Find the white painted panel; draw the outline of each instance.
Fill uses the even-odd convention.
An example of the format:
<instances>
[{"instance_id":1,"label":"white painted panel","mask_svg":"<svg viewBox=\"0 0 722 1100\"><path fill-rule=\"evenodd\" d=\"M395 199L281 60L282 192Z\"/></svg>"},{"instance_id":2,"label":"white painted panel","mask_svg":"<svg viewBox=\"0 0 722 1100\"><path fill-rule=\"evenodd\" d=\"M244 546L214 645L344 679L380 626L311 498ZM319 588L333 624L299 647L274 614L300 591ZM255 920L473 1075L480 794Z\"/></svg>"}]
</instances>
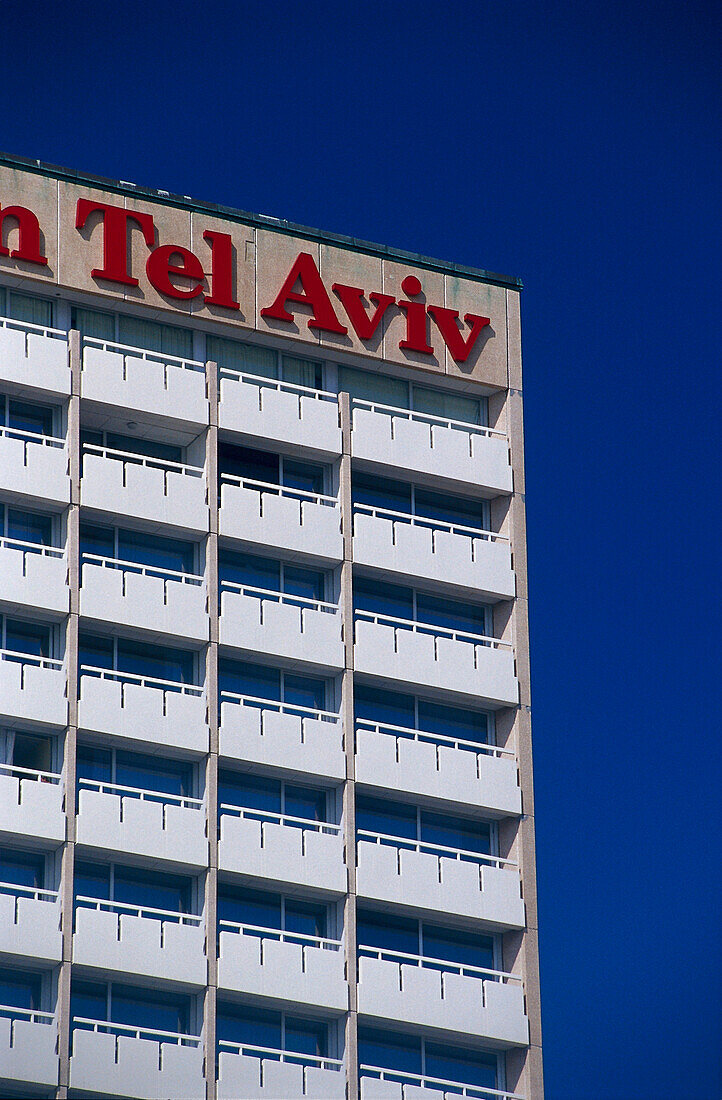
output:
<instances>
[{"instance_id":1,"label":"white painted panel","mask_svg":"<svg viewBox=\"0 0 722 1100\"><path fill-rule=\"evenodd\" d=\"M0 1018L0 1078L15 1082L50 1086L58 1083L58 1057L56 1053L57 1026L53 1023L42 1023L19 1019Z\"/></svg>"},{"instance_id":2,"label":"white painted panel","mask_svg":"<svg viewBox=\"0 0 722 1100\"><path fill-rule=\"evenodd\" d=\"M68 474L68 453L66 447L50 446L0 434L0 488L14 494L32 496L55 503L68 504L70 500L70 480Z\"/></svg>"},{"instance_id":3,"label":"white painted panel","mask_svg":"<svg viewBox=\"0 0 722 1100\"><path fill-rule=\"evenodd\" d=\"M0 379L5 382L37 389L64 396L69 395L71 387L67 339L16 328L0 327Z\"/></svg>"},{"instance_id":4,"label":"white painted panel","mask_svg":"<svg viewBox=\"0 0 722 1100\"><path fill-rule=\"evenodd\" d=\"M60 843L65 839L65 816L63 810L63 786L59 783L49 783L0 773L0 832L32 836Z\"/></svg>"},{"instance_id":5,"label":"white painted panel","mask_svg":"<svg viewBox=\"0 0 722 1100\"><path fill-rule=\"evenodd\" d=\"M206 866L208 855L208 844L205 834L204 811L171 804L162 805L157 802L142 802L138 799L82 788L78 793L77 843L86 846L200 867Z\"/></svg>"},{"instance_id":6,"label":"white painted panel","mask_svg":"<svg viewBox=\"0 0 722 1100\"><path fill-rule=\"evenodd\" d=\"M224 701L221 705L220 735L220 754L225 757L267 764L292 771L342 780L345 774L345 760L342 743L341 724L267 710Z\"/></svg>"},{"instance_id":7,"label":"white painted panel","mask_svg":"<svg viewBox=\"0 0 722 1100\"><path fill-rule=\"evenodd\" d=\"M149 742L207 753L209 735L206 719L205 697L192 695L129 683L125 684L89 675L82 675L80 679L79 724L83 729L114 734L139 742Z\"/></svg>"},{"instance_id":8,"label":"white painted panel","mask_svg":"<svg viewBox=\"0 0 722 1100\"><path fill-rule=\"evenodd\" d=\"M69 607L69 589L66 583L67 565L65 558L33 553L25 553L20 550L0 545L0 601L4 602L8 611L23 607L40 608L66 615Z\"/></svg>"},{"instance_id":9,"label":"white painted panel","mask_svg":"<svg viewBox=\"0 0 722 1100\"><path fill-rule=\"evenodd\" d=\"M346 870L343 860L343 842L341 834L323 834L307 829L303 830L268 822L262 823L241 818L225 813L221 817L219 855L219 864L222 869L273 881L304 885L342 894L346 889Z\"/></svg>"},{"instance_id":10,"label":"white painted panel","mask_svg":"<svg viewBox=\"0 0 722 1100\"><path fill-rule=\"evenodd\" d=\"M55 726L65 726L67 721L66 677L63 669L44 668L28 664L22 665L14 661L2 660L0 664L0 715L10 718L20 718Z\"/></svg>"}]
</instances>

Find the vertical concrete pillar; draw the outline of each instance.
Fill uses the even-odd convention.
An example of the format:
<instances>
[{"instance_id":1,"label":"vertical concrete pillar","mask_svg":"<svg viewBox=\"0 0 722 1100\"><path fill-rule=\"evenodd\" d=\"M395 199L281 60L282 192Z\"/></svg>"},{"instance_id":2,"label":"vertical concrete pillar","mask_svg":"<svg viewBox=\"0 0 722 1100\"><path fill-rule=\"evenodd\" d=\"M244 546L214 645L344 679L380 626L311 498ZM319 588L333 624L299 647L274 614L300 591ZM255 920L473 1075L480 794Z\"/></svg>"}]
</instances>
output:
<instances>
[{"instance_id":1,"label":"vertical concrete pillar","mask_svg":"<svg viewBox=\"0 0 722 1100\"><path fill-rule=\"evenodd\" d=\"M69 334L69 350L71 374L71 394L68 406L67 431L71 501L67 517L66 540L67 579L70 599L68 616L65 626L65 652L66 690L68 705L68 724L65 735L63 768L62 772L65 796L66 836L61 855L60 899L61 903L62 959L58 979L57 1003L59 1070L59 1085L56 1096L66 1098L69 1079L70 1040L70 994L73 917L73 878L76 814L76 769L78 702L78 640L80 577L79 528L81 451L80 438L81 348L79 331L71 330Z\"/></svg>"},{"instance_id":2,"label":"vertical concrete pillar","mask_svg":"<svg viewBox=\"0 0 722 1100\"><path fill-rule=\"evenodd\" d=\"M206 365L206 382L210 413L206 439L206 479L210 521L206 545L205 574L209 623L209 640L206 653L206 697L210 741L205 773L206 791L207 832L209 843L209 866L206 874L204 906L205 918L205 937L208 973L208 984L204 1000L203 1027L207 1100L215 1100L217 964L217 885L218 873L217 808L219 732L218 677L219 603L218 564L218 370L216 362L208 361Z\"/></svg>"},{"instance_id":3,"label":"vertical concrete pillar","mask_svg":"<svg viewBox=\"0 0 722 1100\"><path fill-rule=\"evenodd\" d=\"M348 1100L358 1100L357 987L356 910L355 765L355 734L353 693L354 637L352 578L353 548L353 526L351 484L351 414L349 394L344 392L339 395L339 405L342 435L342 454L340 467L339 488L343 542L343 561L341 571L341 600L345 659L342 680L341 706L346 763L346 775L343 794L344 843L348 878L348 892L344 907L344 939L346 959L346 972L349 989L349 1011L347 1016L345 1034L345 1056Z\"/></svg>"}]
</instances>

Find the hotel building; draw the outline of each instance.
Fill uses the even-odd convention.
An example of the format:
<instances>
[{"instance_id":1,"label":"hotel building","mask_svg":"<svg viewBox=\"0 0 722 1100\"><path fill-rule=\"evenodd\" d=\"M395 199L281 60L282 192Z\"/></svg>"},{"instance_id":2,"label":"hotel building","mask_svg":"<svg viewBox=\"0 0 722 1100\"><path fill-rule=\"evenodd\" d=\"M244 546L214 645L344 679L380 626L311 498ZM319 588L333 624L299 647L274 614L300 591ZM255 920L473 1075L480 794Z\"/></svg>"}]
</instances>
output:
<instances>
[{"instance_id":1,"label":"hotel building","mask_svg":"<svg viewBox=\"0 0 722 1100\"><path fill-rule=\"evenodd\" d=\"M519 281L156 191L2 155L0 166L0 1096L308 1100L540 1100L543 1096L537 939L525 540Z\"/></svg>"}]
</instances>

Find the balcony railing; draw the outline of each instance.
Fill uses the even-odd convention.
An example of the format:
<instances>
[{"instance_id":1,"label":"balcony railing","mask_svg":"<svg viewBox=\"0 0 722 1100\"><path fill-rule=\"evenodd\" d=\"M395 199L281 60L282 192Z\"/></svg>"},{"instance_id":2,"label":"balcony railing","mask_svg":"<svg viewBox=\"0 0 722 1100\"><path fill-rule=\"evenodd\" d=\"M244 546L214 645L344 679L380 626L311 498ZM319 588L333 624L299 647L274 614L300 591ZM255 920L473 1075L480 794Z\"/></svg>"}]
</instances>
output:
<instances>
[{"instance_id":1,"label":"balcony railing","mask_svg":"<svg viewBox=\"0 0 722 1100\"><path fill-rule=\"evenodd\" d=\"M294 606L304 610L309 610L336 615L340 612L338 605L330 602L308 598L278 591L265 589L230 581L220 581L220 591L231 591L257 598L262 602L267 601Z\"/></svg>"},{"instance_id":2,"label":"balcony railing","mask_svg":"<svg viewBox=\"0 0 722 1100\"><path fill-rule=\"evenodd\" d=\"M250 707L254 709L267 710L283 714L288 714L302 718L307 718L330 723L338 724L340 720L339 714L323 710L309 708L298 705L273 700L234 693L221 689L220 696L221 703L226 702ZM303 723L301 728L303 733Z\"/></svg>"},{"instance_id":3,"label":"balcony railing","mask_svg":"<svg viewBox=\"0 0 722 1100\"><path fill-rule=\"evenodd\" d=\"M75 900L76 907L80 907L101 912L109 912L151 919L159 921L168 921L181 925L187 925L193 927L199 927L203 921L203 916L183 913L176 911L169 911L149 906L142 906L76 895Z\"/></svg>"},{"instance_id":4,"label":"balcony railing","mask_svg":"<svg viewBox=\"0 0 722 1100\"><path fill-rule=\"evenodd\" d=\"M0 328L14 329L22 332L26 334L26 355L27 353L27 335L34 334L53 339L57 339L67 343L68 337L66 332L62 330L46 326L44 326L7 317L0 317Z\"/></svg>"},{"instance_id":5,"label":"balcony railing","mask_svg":"<svg viewBox=\"0 0 722 1100\"><path fill-rule=\"evenodd\" d=\"M18 1020L47 1025L51 1025L55 1023L56 1018L54 1013L0 1004L0 1018L8 1018L14 1022Z\"/></svg>"},{"instance_id":6,"label":"balcony railing","mask_svg":"<svg viewBox=\"0 0 722 1100\"><path fill-rule=\"evenodd\" d=\"M329 835L338 835L342 832L340 825L263 810L259 810L222 803L219 806L219 817L225 814L237 816L243 819L276 824L313 831Z\"/></svg>"},{"instance_id":7,"label":"balcony railing","mask_svg":"<svg viewBox=\"0 0 722 1100\"><path fill-rule=\"evenodd\" d=\"M371 842L383 846L387 846L429 854L439 857L450 858L463 862L469 862L501 868L515 868L519 866L513 861L492 855L430 843L425 841L406 838L364 830L357 830L357 839Z\"/></svg>"},{"instance_id":8,"label":"balcony railing","mask_svg":"<svg viewBox=\"0 0 722 1100\"><path fill-rule=\"evenodd\" d=\"M0 774L5 774L22 779L29 779L43 783L58 784L62 781L62 776L58 773L50 773L39 770L20 767L4 763L0 763Z\"/></svg>"},{"instance_id":9,"label":"balcony railing","mask_svg":"<svg viewBox=\"0 0 722 1100\"><path fill-rule=\"evenodd\" d=\"M291 1051L265 1047L227 1040L219 1040L218 1045L220 1051L244 1055L261 1059L269 1059L282 1062L337 1071L341 1071L343 1064L341 1060L337 1059L298 1053Z\"/></svg>"},{"instance_id":10,"label":"balcony railing","mask_svg":"<svg viewBox=\"0 0 722 1100\"><path fill-rule=\"evenodd\" d=\"M356 719L356 731L363 730L409 740L413 740L475 753L480 755L515 758L514 750L500 748L494 745L428 732L424 730L397 726L386 723L379 723L364 719Z\"/></svg>"},{"instance_id":11,"label":"balcony railing","mask_svg":"<svg viewBox=\"0 0 722 1100\"><path fill-rule=\"evenodd\" d=\"M72 1028L100 1033L112 1034L117 1037L126 1036L140 1039L144 1038L161 1043L166 1043L178 1046L186 1046L199 1047L201 1043L201 1037L182 1033L176 1033L150 1028L136 1027L129 1025L80 1017L72 1017Z\"/></svg>"},{"instance_id":12,"label":"balcony railing","mask_svg":"<svg viewBox=\"0 0 722 1100\"><path fill-rule=\"evenodd\" d=\"M17 898L27 898L33 900L52 903L58 900L59 892L56 890L50 890L8 882L0 882L0 893L8 894Z\"/></svg>"},{"instance_id":13,"label":"balcony railing","mask_svg":"<svg viewBox=\"0 0 722 1100\"><path fill-rule=\"evenodd\" d=\"M138 675L117 670L88 665L80 665L80 676L86 675L96 678L118 681L122 684L129 684L160 689L165 693L169 691L199 697L203 695L204 688L200 686L165 680L158 677Z\"/></svg>"},{"instance_id":14,"label":"balcony railing","mask_svg":"<svg viewBox=\"0 0 722 1100\"><path fill-rule=\"evenodd\" d=\"M359 399L353 398L352 407L380 413L394 417L400 417L415 422L420 422L425 424L459 430L472 434L490 437L493 436L506 438L506 433L500 430L436 415Z\"/></svg>"},{"instance_id":15,"label":"balcony railing","mask_svg":"<svg viewBox=\"0 0 722 1100\"><path fill-rule=\"evenodd\" d=\"M0 649L0 660L8 661L14 663L18 663L23 667L27 665L44 668L58 670L62 670L63 666L63 661L56 659L23 652L5 649Z\"/></svg>"},{"instance_id":16,"label":"balcony railing","mask_svg":"<svg viewBox=\"0 0 722 1100\"><path fill-rule=\"evenodd\" d=\"M440 531L475 538L485 541L509 543L509 539L503 535L483 529L444 521L410 513L397 511L358 503L353 503L353 515L362 514L424 528L433 531Z\"/></svg>"},{"instance_id":17,"label":"balcony railing","mask_svg":"<svg viewBox=\"0 0 722 1100\"><path fill-rule=\"evenodd\" d=\"M201 479L204 475L204 469L187 464L153 457L94 444L84 443L82 449L84 454L90 454L122 462L124 467L128 464L138 465L163 471L165 474L176 473Z\"/></svg>"},{"instance_id":18,"label":"balcony railing","mask_svg":"<svg viewBox=\"0 0 722 1100\"><path fill-rule=\"evenodd\" d=\"M485 980L490 980L504 984L511 983L523 985L521 977L506 972L429 957L377 948L359 944L358 949L359 957L367 957L379 960L408 965Z\"/></svg>"},{"instance_id":19,"label":"balcony railing","mask_svg":"<svg viewBox=\"0 0 722 1100\"><path fill-rule=\"evenodd\" d=\"M388 625L395 628L433 636L434 638L441 637L489 648L511 650L513 644L492 637L420 622L416 620L408 620L385 614L373 613L360 609L354 609L354 621L362 620L371 622L377 625Z\"/></svg>"},{"instance_id":20,"label":"balcony railing","mask_svg":"<svg viewBox=\"0 0 722 1100\"><path fill-rule=\"evenodd\" d=\"M81 564L86 563L97 565L101 567L124 572L128 572L196 586L203 585L204 576L169 569L164 567L150 565L86 553L81 554Z\"/></svg>"},{"instance_id":21,"label":"balcony railing","mask_svg":"<svg viewBox=\"0 0 722 1100\"><path fill-rule=\"evenodd\" d=\"M224 920L219 920L219 931L227 931L257 938L262 940L269 939L280 942L285 942L307 947L325 950L340 951L342 947L342 942L333 939L269 928Z\"/></svg>"},{"instance_id":22,"label":"balcony railing","mask_svg":"<svg viewBox=\"0 0 722 1100\"><path fill-rule=\"evenodd\" d=\"M55 449L63 449L66 441L62 438L13 428L5 426L0 426L0 437L22 440L26 445L29 444L45 446ZM27 460L27 448L24 453Z\"/></svg>"},{"instance_id":23,"label":"balcony railing","mask_svg":"<svg viewBox=\"0 0 722 1100\"><path fill-rule=\"evenodd\" d=\"M129 356L135 359L140 359L156 363L165 367L170 366L205 373L205 366L203 362L122 344L114 341L108 341L93 337L84 336L83 341L83 347L91 347L112 353L121 354L123 358L123 377L126 377L125 357Z\"/></svg>"},{"instance_id":24,"label":"balcony railing","mask_svg":"<svg viewBox=\"0 0 722 1100\"><path fill-rule=\"evenodd\" d=\"M374 1066L360 1065L359 1072L361 1077L367 1076L386 1081L438 1090L440 1093L449 1092L465 1097L481 1100L525 1100L519 1094L487 1087L467 1084L456 1081L442 1079Z\"/></svg>"},{"instance_id":25,"label":"balcony railing","mask_svg":"<svg viewBox=\"0 0 722 1100\"><path fill-rule=\"evenodd\" d=\"M164 805L174 805L189 809L200 810L204 808L204 803L201 799L167 793L83 778L79 778L78 783L78 788L91 790L101 793L135 798L143 801L158 802Z\"/></svg>"},{"instance_id":26,"label":"balcony railing","mask_svg":"<svg viewBox=\"0 0 722 1100\"><path fill-rule=\"evenodd\" d=\"M25 569L25 557L30 554L45 556L55 558L65 558L65 549L57 547L5 537L0 537L0 548L5 548L15 550L23 553L23 563Z\"/></svg>"},{"instance_id":27,"label":"balcony railing","mask_svg":"<svg viewBox=\"0 0 722 1100\"><path fill-rule=\"evenodd\" d=\"M329 495L314 493L309 491L272 483L268 483L227 473L221 473L220 478L221 484L229 484L259 492L261 496L265 494L270 494L338 509L339 503L337 498Z\"/></svg>"},{"instance_id":28,"label":"balcony railing","mask_svg":"<svg viewBox=\"0 0 722 1100\"><path fill-rule=\"evenodd\" d=\"M308 397L323 401L338 402L337 394L327 391L311 388L277 379L259 376L243 371L238 371L225 367L219 367L219 373L221 377L256 385L260 388L268 388L280 392L286 392L303 397Z\"/></svg>"}]
</instances>

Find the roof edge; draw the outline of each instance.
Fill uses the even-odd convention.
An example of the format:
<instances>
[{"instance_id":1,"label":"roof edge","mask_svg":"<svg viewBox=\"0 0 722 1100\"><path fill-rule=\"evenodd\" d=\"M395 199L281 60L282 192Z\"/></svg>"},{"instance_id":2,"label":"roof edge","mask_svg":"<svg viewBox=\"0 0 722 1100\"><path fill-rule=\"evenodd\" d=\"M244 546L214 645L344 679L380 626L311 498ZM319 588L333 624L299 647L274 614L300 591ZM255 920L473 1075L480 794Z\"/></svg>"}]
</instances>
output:
<instances>
[{"instance_id":1,"label":"roof edge","mask_svg":"<svg viewBox=\"0 0 722 1100\"><path fill-rule=\"evenodd\" d=\"M65 181L100 187L105 190L125 195L140 196L165 205L205 213L258 228L268 228L287 235L303 237L309 240L375 256L403 261L414 266L460 276L473 280L520 291L523 287L522 279L420 255L407 251L301 225L271 216L252 213L225 206L134 184L130 182L114 180L50 164L37 160L0 152L0 165L24 170Z\"/></svg>"}]
</instances>

